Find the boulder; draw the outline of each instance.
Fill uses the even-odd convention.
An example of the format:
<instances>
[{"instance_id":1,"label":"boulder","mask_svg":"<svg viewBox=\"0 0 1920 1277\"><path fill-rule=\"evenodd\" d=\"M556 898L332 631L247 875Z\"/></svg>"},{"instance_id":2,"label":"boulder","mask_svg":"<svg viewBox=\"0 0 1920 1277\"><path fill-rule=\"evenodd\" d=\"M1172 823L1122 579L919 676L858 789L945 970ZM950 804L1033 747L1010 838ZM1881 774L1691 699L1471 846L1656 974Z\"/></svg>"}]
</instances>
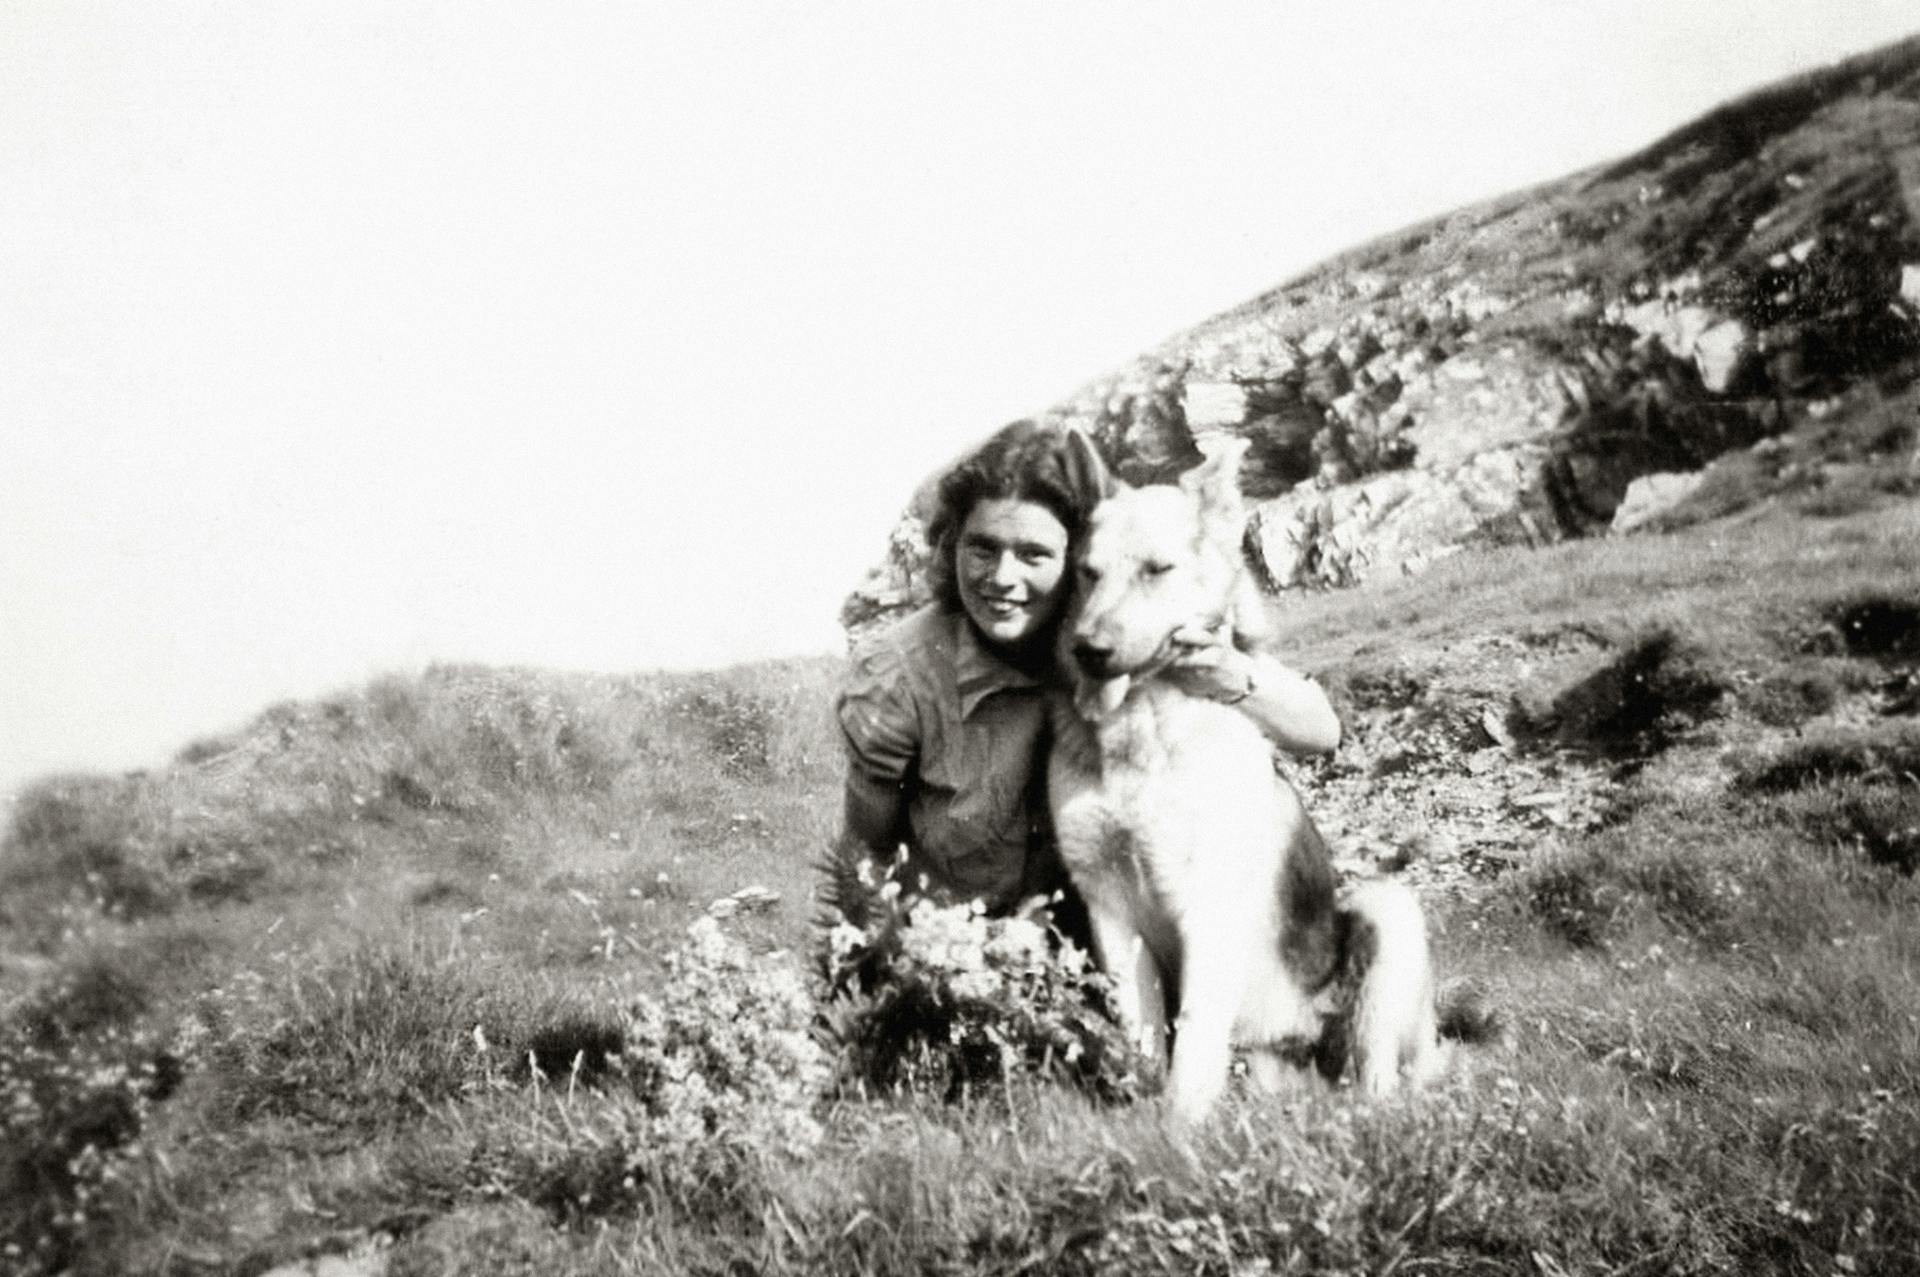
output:
<instances>
[{"instance_id":1,"label":"boulder","mask_svg":"<svg viewBox=\"0 0 1920 1277\"><path fill-rule=\"evenodd\" d=\"M1713 324L1700 333L1690 353L1705 388L1715 394L1726 394L1735 384L1755 353L1754 342L1745 325L1736 320L1728 319Z\"/></svg>"},{"instance_id":2,"label":"boulder","mask_svg":"<svg viewBox=\"0 0 1920 1277\"><path fill-rule=\"evenodd\" d=\"M1635 305L1615 308L1613 317L1635 331L1643 341L1658 343L1678 359L1690 359L1702 334L1719 322L1720 316L1704 306L1677 303L1665 298L1657 298Z\"/></svg>"},{"instance_id":3,"label":"boulder","mask_svg":"<svg viewBox=\"0 0 1920 1277\"><path fill-rule=\"evenodd\" d=\"M1643 342L1658 344L1677 359L1694 363L1704 387L1712 393L1723 394L1732 388L1756 351L1753 336L1742 322L1721 315L1707 307L1676 300L1680 293L1629 306L1616 306L1609 317L1635 331Z\"/></svg>"},{"instance_id":4,"label":"boulder","mask_svg":"<svg viewBox=\"0 0 1920 1277\"><path fill-rule=\"evenodd\" d=\"M1274 589L1349 586L1366 580L1413 574L1457 550L1495 524L1535 522L1527 510L1547 456L1544 444L1527 444L1485 452L1446 474L1414 469L1382 473L1356 483L1326 489L1310 483L1254 508L1249 540L1268 584Z\"/></svg>"},{"instance_id":5,"label":"boulder","mask_svg":"<svg viewBox=\"0 0 1920 1277\"><path fill-rule=\"evenodd\" d=\"M1184 417L1189 430L1196 432L1207 432L1241 425L1248 417L1248 396L1245 388L1234 382L1187 382L1183 394Z\"/></svg>"},{"instance_id":6,"label":"boulder","mask_svg":"<svg viewBox=\"0 0 1920 1277\"><path fill-rule=\"evenodd\" d=\"M1611 534L1620 535L1635 531L1672 509L1698 489L1704 477L1703 471L1681 473L1665 472L1640 476L1629 484L1615 511L1610 528Z\"/></svg>"},{"instance_id":7,"label":"boulder","mask_svg":"<svg viewBox=\"0 0 1920 1277\"><path fill-rule=\"evenodd\" d=\"M930 556L924 521L911 511L903 516L889 535L886 557L869 569L864 577L843 602L838 620L851 639L886 624L931 600L932 593L925 574Z\"/></svg>"}]
</instances>

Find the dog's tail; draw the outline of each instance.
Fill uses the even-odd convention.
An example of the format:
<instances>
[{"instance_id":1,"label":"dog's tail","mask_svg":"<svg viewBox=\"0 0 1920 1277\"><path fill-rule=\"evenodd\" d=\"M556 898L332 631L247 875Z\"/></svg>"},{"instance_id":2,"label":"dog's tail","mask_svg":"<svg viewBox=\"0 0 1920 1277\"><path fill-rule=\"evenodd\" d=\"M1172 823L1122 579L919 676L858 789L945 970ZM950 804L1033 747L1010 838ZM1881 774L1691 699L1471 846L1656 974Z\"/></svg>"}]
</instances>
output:
<instances>
[{"instance_id":1,"label":"dog's tail","mask_svg":"<svg viewBox=\"0 0 1920 1277\"><path fill-rule=\"evenodd\" d=\"M1423 912L1413 891L1402 883L1369 880L1345 886L1335 901L1342 942L1342 963L1351 993L1345 1036L1358 1084L1368 1095L1387 1095L1405 1082L1418 1086L1433 1079L1443 1067L1437 1031L1435 981Z\"/></svg>"}]
</instances>

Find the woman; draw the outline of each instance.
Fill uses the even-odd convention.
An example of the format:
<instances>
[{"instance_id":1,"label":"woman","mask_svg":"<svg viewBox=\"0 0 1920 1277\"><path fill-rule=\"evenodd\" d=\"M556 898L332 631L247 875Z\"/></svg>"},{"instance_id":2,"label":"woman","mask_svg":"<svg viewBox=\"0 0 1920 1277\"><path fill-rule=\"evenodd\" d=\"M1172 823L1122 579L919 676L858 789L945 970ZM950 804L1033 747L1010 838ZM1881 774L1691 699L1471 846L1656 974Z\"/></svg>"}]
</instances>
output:
<instances>
[{"instance_id":1,"label":"woman","mask_svg":"<svg viewBox=\"0 0 1920 1277\"><path fill-rule=\"evenodd\" d=\"M887 867L904 847L904 885L946 903L976 899L996 913L1068 886L1052 845L1044 788L1055 635L1071 589L1070 556L1098 494L1078 468L1062 434L1022 420L1005 428L941 478L929 531L935 601L860 647L837 709L849 752L843 824L835 855L842 866L868 859ZM1196 629L1178 635L1187 653L1167 673L1190 692L1237 705L1279 746L1298 752L1329 752L1339 741L1339 720L1317 685L1267 655L1242 651L1222 634Z\"/></svg>"}]
</instances>

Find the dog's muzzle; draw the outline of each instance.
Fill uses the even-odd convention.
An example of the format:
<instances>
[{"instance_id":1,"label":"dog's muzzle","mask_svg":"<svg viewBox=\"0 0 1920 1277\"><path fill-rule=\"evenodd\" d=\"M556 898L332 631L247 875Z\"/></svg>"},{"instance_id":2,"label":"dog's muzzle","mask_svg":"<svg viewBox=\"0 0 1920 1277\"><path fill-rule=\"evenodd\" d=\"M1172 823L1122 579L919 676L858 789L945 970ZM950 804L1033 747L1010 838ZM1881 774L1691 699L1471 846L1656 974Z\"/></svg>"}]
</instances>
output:
<instances>
[{"instance_id":1,"label":"dog's muzzle","mask_svg":"<svg viewBox=\"0 0 1920 1277\"><path fill-rule=\"evenodd\" d=\"M1071 656L1078 670L1086 677L1096 680L1102 680L1115 676L1114 664L1115 649L1098 645L1086 640L1079 640L1072 645Z\"/></svg>"},{"instance_id":2,"label":"dog's muzzle","mask_svg":"<svg viewBox=\"0 0 1920 1277\"><path fill-rule=\"evenodd\" d=\"M1124 666L1118 659L1118 649L1083 637L1075 639L1070 649L1070 655L1079 673L1089 680L1100 681L1126 675L1136 678L1149 677L1170 664L1180 654L1172 636L1178 630L1169 632L1145 662Z\"/></svg>"}]
</instances>

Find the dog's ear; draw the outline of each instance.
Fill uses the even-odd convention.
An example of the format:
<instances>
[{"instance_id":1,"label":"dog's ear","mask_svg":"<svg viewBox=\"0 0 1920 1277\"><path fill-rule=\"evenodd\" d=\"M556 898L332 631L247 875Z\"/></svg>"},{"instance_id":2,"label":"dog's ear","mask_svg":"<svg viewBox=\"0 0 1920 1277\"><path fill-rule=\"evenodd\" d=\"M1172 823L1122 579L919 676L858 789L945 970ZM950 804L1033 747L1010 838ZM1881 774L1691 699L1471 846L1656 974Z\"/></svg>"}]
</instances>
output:
<instances>
[{"instance_id":1,"label":"dog's ear","mask_svg":"<svg viewBox=\"0 0 1920 1277\"><path fill-rule=\"evenodd\" d=\"M1085 501L1087 508L1113 495L1116 489L1115 481L1090 437L1078 428L1067 427L1061 464L1073 489Z\"/></svg>"},{"instance_id":2,"label":"dog's ear","mask_svg":"<svg viewBox=\"0 0 1920 1277\"><path fill-rule=\"evenodd\" d=\"M1238 484L1238 478L1242 460L1250 445L1247 439L1234 436L1216 437L1201 445L1204 460L1181 475L1178 481L1180 488L1195 498L1205 515L1225 521L1244 522L1245 511Z\"/></svg>"}]
</instances>

